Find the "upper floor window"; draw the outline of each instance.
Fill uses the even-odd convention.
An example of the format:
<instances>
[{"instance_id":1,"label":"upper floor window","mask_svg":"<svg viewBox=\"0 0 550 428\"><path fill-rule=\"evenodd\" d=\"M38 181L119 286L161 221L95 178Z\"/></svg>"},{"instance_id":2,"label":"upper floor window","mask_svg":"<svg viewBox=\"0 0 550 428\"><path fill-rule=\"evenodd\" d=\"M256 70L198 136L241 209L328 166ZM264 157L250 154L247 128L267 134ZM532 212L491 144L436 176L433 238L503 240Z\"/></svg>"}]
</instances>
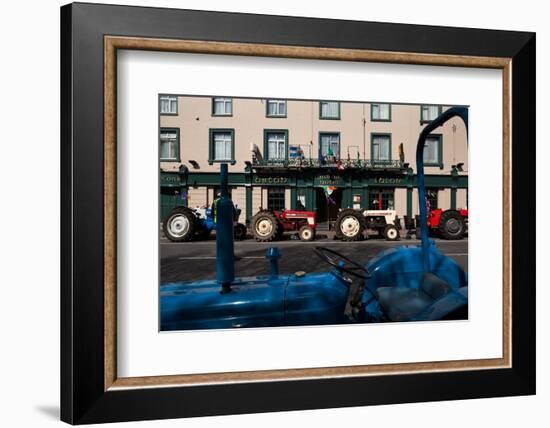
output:
<instances>
[{"instance_id":1,"label":"upper floor window","mask_svg":"<svg viewBox=\"0 0 550 428\"><path fill-rule=\"evenodd\" d=\"M267 100L266 113L266 117L286 117L287 113L287 104L285 100Z\"/></svg>"},{"instance_id":2,"label":"upper floor window","mask_svg":"<svg viewBox=\"0 0 550 428\"><path fill-rule=\"evenodd\" d=\"M443 167L442 154L442 135L430 135L426 138L423 156L425 166L436 166Z\"/></svg>"},{"instance_id":3,"label":"upper floor window","mask_svg":"<svg viewBox=\"0 0 550 428\"><path fill-rule=\"evenodd\" d=\"M287 157L287 139L288 133L284 130L277 130L271 131L265 131L265 153L268 160L285 160Z\"/></svg>"},{"instance_id":4,"label":"upper floor window","mask_svg":"<svg viewBox=\"0 0 550 428\"><path fill-rule=\"evenodd\" d=\"M421 122L429 122L437 118L441 113L441 106L435 105L422 105L421 108Z\"/></svg>"},{"instance_id":5,"label":"upper floor window","mask_svg":"<svg viewBox=\"0 0 550 428\"><path fill-rule=\"evenodd\" d=\"M320 101L320 119L340 119L340 102L324 101Z\"/></svg>"},{"instance_id":6,"label":"upper floor window","mask_svg":"<svg viewBox=\"0 0 550 428\"><path fill-rule=\"evenodd\" d=\"M340 133L320 133L320 148L321 156L326 157L330 159L340 159Z\"/></svg>"},{"instance_id":7,"label":"upper floor window","mask_svg":"<svg viewBox=\"0 0 550 428\"><path fill-rule=\"evenodd\" d=\"M383 162L391 160L391 134L372 134L371 139L371 157L372 161L377 162Z\"/></svg>"},{"instance_id":8,"label":"upper floor window","mask_svg":"<svg viewBox=\"0 0 550 428\"><path fill-rule=\"evenodd\" d=\"M161 128L160 133L160 161L179 161L179 130L171 128Z\"/></svg>"},{"instance_id":9,"label":"upper floor window","mask_svg":"<svg viewBox=\"0 0 550 428\"><path fill-rule=\"evenodd\" d=\"M231 129L216 129L210 131L210 162L229 161L233 161L234 153L234 131Z\"/></svg>"},{"instance_id":10,"label":"upper floor window","mask_svg":"<svg viewBox=\"0 0 550 428\"><path fill-rule=\"evenodd\" d=\"M172 95L161 95L160 98L160 114L177 114L177 97Z\"/></svg>"},{"instance_id":11,"label":"upper floor window","mask_svg":"<svg viewBox=\"0 0 550 428\"><path fill-rule=\"evenodd\" d=\"M215 116L231 116L233 112L232 105L232 99L228 98L216 97L218 98L213 98L212 103L213 103L212 110L212 114Z\"/></svg>"},{"instance_id":12,"label":"upper floor window","mask_svg":"<svg viewBox=\"0 0 550 428\"><path fill-rule=\"evenodd\" d=\"M371 121L391 121L391 104L382 104L371 104Z\"/></svg>"}]
</instances>

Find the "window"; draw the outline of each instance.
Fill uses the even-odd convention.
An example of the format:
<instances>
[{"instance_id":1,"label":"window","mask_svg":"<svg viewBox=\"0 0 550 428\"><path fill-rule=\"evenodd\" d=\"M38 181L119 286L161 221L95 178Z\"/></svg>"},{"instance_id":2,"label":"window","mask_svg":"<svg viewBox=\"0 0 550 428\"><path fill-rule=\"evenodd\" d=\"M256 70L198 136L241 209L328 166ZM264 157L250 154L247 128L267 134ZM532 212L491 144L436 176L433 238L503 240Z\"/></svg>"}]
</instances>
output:
<instances>
[{"instance_id":1,"label":"window","mask_svg":"<svg viewBox=\"0 0 550 428\"><path fill-rule=\"evenodd\" d=\"M231 129L221 129L217 130L210 130L210 162L229 161L233 161L234 153L234 131Z\"/></svg>"},{"instance_id":2,"label":"window","mask_svg":"<svg viewBox=\"0 0 550 428\"><path fill-rule=\"evenodd\" d=\"M267 100L266 109L266 116L269 117L286 117L286 101L282 100Z\"/></svg>"},{"instance_id":3,"label":"window","mask_svg":"<svg viewBox=\"0 0 550 428\"><path fill-rule=\"evenodd\" d=\"M426 139L423 156L425 166L436 166L443 167L442 162L442 135L429 135Z\"/></svg>"},{"instance_id":4,"label":"window","mask_svg":"<svg viewBox=\"0 0 550 428\"><path fill-rule=\"evenodd\" d=\"M213 103L212 114L215 116L232 116L232 98L223 98L219 97L217 98L213 98Z\"/></svg>"},{"instance_id":5,"label":"window","mask_svg":"<svg viewBox=\"0 0 550 428\"><path fill-rule=\"evenodd\" d=\"M320 133L320 153L322 157L333 157L336 159L340 158L340 133Z\"/></svg>"},{"instance_id":6,"label":"window","mask_svg":"<svg viewBox=\"0 0 550 428\"><path fill-rule=\"evenodd\" d=\"M394 209L394 189L380 189L372 188L369 192L369 209L374 210L389 210Z\"/></svg>"},{"instance_id":7,"label":"window","mask_svg":"<svg viewBox=\"0 0 550 428\"><path fill-rule=\"evenodd\" d=\"M268 210L274 210L281 211L285 209L285 187L267 187L268 205Z\"/></svg>"},{"instance_id":8,"label":"window","mask_svg":"<svg viewBox=\"0 0 550 428\"><path fill-rule=\"evenodd\" d=\"M421 108L421 122L429 122L437 118L441 113L441 106L433 105L422 105Z\"/></svg>"},{"instance_id":9,"label":"window","mask_svg":"<svg viewBox=\"0 0 550 428\"><path fill-rule=\"evenodd\" d=\"M371 134L371 160L376 163L382 163L391 161L391 134Z\"/></svg>"},{"instance_id":10,"label":"window","mask_svg":"<svg viewBox=\"0 0 550 428\"><path fill-rule=\"evenodd\" d=\"M160 98L160 114L177 114L177 97L172 95L161 95Z\"/></svg>"},{"instance_id":11,"label":"window","mask_svg":"<svg viewBox=\"0 0 550 428\"><path fill-rule=\"evenodd\" d=\"M391 121L391 104L371 104L371 121Z\"/></svg>"},{"instance_id":12,"label":"window","mask_svg":"<svg viewBox=\"0 0 550 428\"><path fill-rule=\"evenodd\" d=\"M179 161L179 129L172 129L162 128L160 131L160 161Z\"/></svg>"},{"instance_id":13,"label":"window","mask_svg":"<svg viewBox=\"0 0 550 428\"><path fill-rule=\"evenodd\" d=\"M320 119L340 119L340 102L336 102L320 101Z\"/></svg>"},{"instance_id":14,"label":"window","mask_svg":"<svg viewBox=\"0 0 550 428\"><path fill-rule=\"evenodd\" d=\"M429 205L429 209L432 210L438 209L438 189L433 189L427 188L426 191L426 197Z\"/></svg>"},{"instance_id":15,"label":"window","mask_svg":"<svg viewBox=\"0 0 550 428\"><path fill-rule=\"evenodd\" d=\"M288 131L284 130L264 130L264 154L268 160L283 160L287 159L287 143Z\"/></svg>"}]
</instances>

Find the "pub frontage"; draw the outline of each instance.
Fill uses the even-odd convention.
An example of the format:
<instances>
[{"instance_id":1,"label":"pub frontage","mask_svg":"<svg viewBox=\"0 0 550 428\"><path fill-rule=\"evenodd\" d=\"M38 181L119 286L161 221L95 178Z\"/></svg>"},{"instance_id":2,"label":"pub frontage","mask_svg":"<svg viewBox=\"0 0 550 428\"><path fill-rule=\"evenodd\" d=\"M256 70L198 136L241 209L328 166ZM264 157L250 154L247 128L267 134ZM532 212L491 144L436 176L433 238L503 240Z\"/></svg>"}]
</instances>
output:
<instances>
[{"instance_id":1,"label":"pub frontage","mask_svg":"<svg viewBox=\"0 0 550 428\"><path fill-rule=\"evenodd\" d=\"M298 209L316 211L319 222L333 221L340 209L347 208L378 210L394 209L399 216L412 216L418 213L416 189L417 185L417 177L413 169L406 164L397 164L387 168L362 166L338 168L314 167L299 168L263 167L250 164L245 167L242 173L230 173L229 184L234 203L242 209L241 220L248 222L259 209L264 208L277 210L288 209ZM215 172L195 172L184 167L177 172L161 172L161 219L175 206L197 207L211 204L219 187L219 174ZM448 174L429 174L425 176L428 198L431 208L461 208L467 206L468 175L461 175L454 164Z\"/></svg>"}]
</instances>

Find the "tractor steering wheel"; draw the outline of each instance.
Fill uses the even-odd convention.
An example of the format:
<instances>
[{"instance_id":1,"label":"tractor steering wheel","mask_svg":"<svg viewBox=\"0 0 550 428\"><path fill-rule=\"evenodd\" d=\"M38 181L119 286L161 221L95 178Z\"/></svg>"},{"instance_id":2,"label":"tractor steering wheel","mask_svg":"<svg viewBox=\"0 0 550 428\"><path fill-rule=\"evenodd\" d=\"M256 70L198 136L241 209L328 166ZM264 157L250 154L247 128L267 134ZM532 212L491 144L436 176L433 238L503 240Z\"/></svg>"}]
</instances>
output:
<instances>
[{"instance_id":1,"label":"tractor steering wheel","mask_svg":"<svg viewBox=\"0 0 550 428\"><path fill-rule=\"evenodd\" d=\"M324 247L316 247L315 250L316 254L324 261L340 271L362 279L367 279L371 277L371 273L364 267L358 263L335 251ZM344 265L340 263L344 261Z\"/></svg>"}]
</instances>

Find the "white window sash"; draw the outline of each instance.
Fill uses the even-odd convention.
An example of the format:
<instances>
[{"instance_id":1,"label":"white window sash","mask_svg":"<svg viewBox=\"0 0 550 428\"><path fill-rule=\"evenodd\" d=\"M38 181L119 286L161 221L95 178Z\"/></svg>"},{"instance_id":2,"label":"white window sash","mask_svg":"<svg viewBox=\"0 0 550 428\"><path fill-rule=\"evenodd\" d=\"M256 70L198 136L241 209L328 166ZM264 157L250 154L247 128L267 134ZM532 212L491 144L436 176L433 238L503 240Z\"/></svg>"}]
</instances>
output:
<instances>
[{"instance_id":1,"label":"white window sash","mask_svg":"<svg viewBox=\"0 0 550 428\"><path fill-rule=\"evenodd\" d=\"M439 146L439 140L434 138L428 138L426 141L424 151L424 155L423 155L425 163L437 164L439 161L439 152L438 154Z\"/></svg>"},{"instance_id":2,"label":"white window sash","mask_svg":"<svg viewBox=\"0 0 550 428\"><path fill-rule=\"evenodd\" d=\"M232 141L231 134L227 133L215 133L214 136L214 160L231 160L232 145Z\"/></svg>"},{"instance_id":3,"label":"white window sash","mask_svg":"<svg viewBox=\"0 0 550 428\"><path fill-rule=\"evenodd\" d=\"M321 117L326 118L334 118L338 117L338 109L339 107L337 102L324 102L322 103L321 104Z\"/></svg>"},{"instance_id":4,"label":"white window sash","mask_svg":"<svg viewBox=\"0 0 550 428\"><path fill-rule=\"evenodd\" d=\"M232 113L232 99L228 98L215 98L214 101L214 114L217 115L231 115Z\"/></svg>"},{"instance_id":5,"label":"white window sash","mask_svg":"<svg viewBox=\"0 0 550 428\"><path fill-rule=\"evenodd\" d=\"M388 137L374 137L372 142L373 146L373 160L380 161L390 161L390 145L389 143L390 141Z\"/></svg>"}]
</instances>

